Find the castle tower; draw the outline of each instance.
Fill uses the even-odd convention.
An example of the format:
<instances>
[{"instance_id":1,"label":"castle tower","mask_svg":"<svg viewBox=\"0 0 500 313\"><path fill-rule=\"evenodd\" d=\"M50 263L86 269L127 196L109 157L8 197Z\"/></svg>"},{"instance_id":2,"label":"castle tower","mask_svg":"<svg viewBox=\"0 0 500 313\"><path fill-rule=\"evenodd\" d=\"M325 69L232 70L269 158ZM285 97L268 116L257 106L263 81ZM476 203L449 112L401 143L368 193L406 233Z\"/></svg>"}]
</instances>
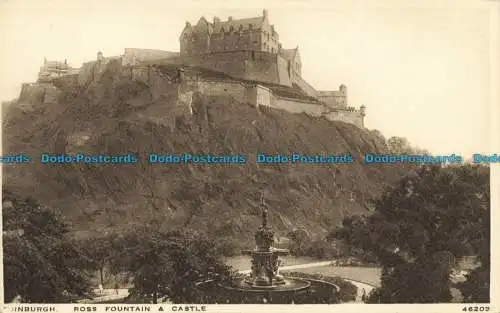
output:
<instances>
[{"instance_id":1,"label":"castle tower","mask_svg":"<svg viewBox=\"0 0 500 313\"><path fill-rule=\"evenodd\" d=\"M100 50L97 54L97 61L99 62L103 61L104 57L103 59L103 54Z\"/></svg>"},{"instance_id":2,"label":"castle tower","mask_svg":"<svg viewBox=\"0 0 500 313\"><path fill-rule=\"evenodd\" d=\"M344 100L343 101L344 106L347 107L348 105L347 91L347 87L343 84L342 83L339 87L339 90L342 95Z\"/></svg>"}]
</instances>

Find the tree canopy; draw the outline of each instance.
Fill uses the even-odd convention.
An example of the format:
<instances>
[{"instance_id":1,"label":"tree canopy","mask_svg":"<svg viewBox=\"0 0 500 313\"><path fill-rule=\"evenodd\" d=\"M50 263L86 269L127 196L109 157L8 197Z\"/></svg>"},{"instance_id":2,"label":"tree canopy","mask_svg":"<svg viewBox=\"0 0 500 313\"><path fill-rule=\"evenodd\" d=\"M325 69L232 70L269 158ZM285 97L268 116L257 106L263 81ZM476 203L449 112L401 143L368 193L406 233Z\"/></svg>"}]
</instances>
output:
<instances>
[{"instance_id":1,"label":"tree canopy","mask_svg":"<svg viewBox=\"0 0 500 313\"><path fill-rule=\"evenodd\" d=\"M70 295L79 296L83 295L88 291L89 283L89 278L85 270L88 260L87 255L68 237L68 228L60 216L50 209L42 206L33 199L29 198L24 199L5 189L3 189L3 229L4 279L5 301L11 301L15 296L20 296L23 302L36 303L47 303L68 302Z\"/></svg>"},{"instance_id":2,"label":"tree canopy","mask_svg":"<svg viewBox=\"0 0 500 313\"><path fill-rule=\"evenodd\" d=\"M214 243L198 234L194 233L183 233L179 231L164 231L154 228L146 227L141 229L137 229L120 237L115 248L117 252L112 262L115 271L127 271L133 279L131 294L143 298L151 299L152 303L157 303L159 299L166 298L175 303L191 303L196 302L197 294L195 286L197 282L207 279L225 279L231 275L229 268L218 259L218 254Z\"/></svg>"},{"instance_id":3,"label":"tree canopy","mask_svg":"<svg viewBox=\"0 0 500 313\"><path fill-rule=\"evenodd\" d=\"M488 167L465 165L463 166L423 166L415 173L407 176L375 202L375 210L371 216L355 216L344 219L342 228L333 232L331 236L343 240L352 246L360 248L376 256L383 268L382 285L369 300L373 302L394 303L424 303L447 302L451 300L450 287L450 272L460 258L471 255L480 256L482 267L489 267L490 192ZM481 290L490 296L484 286L485 275L476 275L474 279L483 280Z\"/></svg>"}]
</instances>

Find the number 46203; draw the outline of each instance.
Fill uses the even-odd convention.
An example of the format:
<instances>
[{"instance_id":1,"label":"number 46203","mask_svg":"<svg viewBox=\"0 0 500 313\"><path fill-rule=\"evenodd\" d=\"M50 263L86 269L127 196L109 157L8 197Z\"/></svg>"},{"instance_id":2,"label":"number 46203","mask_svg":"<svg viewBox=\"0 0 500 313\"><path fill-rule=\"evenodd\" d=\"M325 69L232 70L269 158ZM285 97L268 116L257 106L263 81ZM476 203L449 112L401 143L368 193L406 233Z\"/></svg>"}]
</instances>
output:
<instances>
[{"instance_id":1,"label":"number 46203","mask_svg":"<svg viewBox=\"0 0 500 313\"><path fill-rule=\"evenodd\" d=\"M486 312L490 311L490 307L486 306L468 306L463 308L462 311L467 312Z\"/></svg>"}]
</instances>

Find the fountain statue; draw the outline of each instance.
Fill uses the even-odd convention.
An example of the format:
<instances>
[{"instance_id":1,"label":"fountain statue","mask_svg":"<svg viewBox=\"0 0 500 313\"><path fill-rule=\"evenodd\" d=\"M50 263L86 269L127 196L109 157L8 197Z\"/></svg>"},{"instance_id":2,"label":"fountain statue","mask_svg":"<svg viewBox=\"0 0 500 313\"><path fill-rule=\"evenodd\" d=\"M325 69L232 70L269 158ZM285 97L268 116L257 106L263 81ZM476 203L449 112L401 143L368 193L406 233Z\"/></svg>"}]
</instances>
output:
<instances>
[{"instance_id":1,"label":"fountain statue","mask_svg":"<svg viewBox=\"0 0 500 313\"><path fill-rule=\"evenodd\" d=\"M272 247L275 233L268 224L268 211L264 202L264 198L261 194L260 207L262 223L255 234L256 248L249 250L242 250L242 254L251 256L251 268L249 273L243 276L234 277L231 283L218 283L212 280L201 282L197 285L198 290L205 294L203 298L204 303L211 303L222 301L217 303L336 303L338 299L338 287L333 284L324 281L298 278L294 277L283 277L279 272L279 268L282 263L280 256L286 256L290 254L289 249L280 249Z\"/></svg>"},{"instance_id":2,"label":"fountain statue","mask_svg":"<svg viewBox=\"0 0 500 313\"><path fill-rule=\"evenodd\" d=\"M252 250L243 250L242 255L250 255L252 258L252 265L250 274L245 279L246 283L256 288L272 288L285 283L283 276L279 275L279 266L281 262L279 256L289 255L289 249L278 249L271 247L271 246L274 241L274 231L268 226L267 221L268 210L265 206L263 196L261 196L262 225L260 226L255 235L256 248Z\"/></svg>"}]
</instances>

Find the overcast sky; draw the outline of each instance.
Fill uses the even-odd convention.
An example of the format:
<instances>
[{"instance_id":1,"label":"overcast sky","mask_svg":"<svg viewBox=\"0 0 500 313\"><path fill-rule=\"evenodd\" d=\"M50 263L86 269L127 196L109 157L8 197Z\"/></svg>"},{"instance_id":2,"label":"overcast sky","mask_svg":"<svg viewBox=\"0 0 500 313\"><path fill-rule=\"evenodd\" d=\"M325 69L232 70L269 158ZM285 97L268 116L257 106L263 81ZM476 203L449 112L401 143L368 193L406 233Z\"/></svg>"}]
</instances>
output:
<instances>
[{"instance_id":1,"label":"overcast sky","mask_svg":"<svg viewBox=\"0 0 500 313\"><path fill-rule=\"evenodd\" d=\"M263 7L268 9L270 22L274 24L284 48L299 46L303 65L303 77L317 89L333 90L343 83L348 87L350 105L357 107L363 104L367 107L366 126L371 129L378 129L386 136L405 136L414 144L436 153L457 153L466 157L472 153L491 151L491 83L492 37L499 36L498 29L492 29L493 1L403 1L279 1L168 1L164 0L76 1L61 0L47 1L17 1L13 0L0 3L0 38L5 38L0 60L1 71L0 86L0 100L9 100L18 96L21 82L34 82L44 57L50 60L67 60L72 66L79 67L82 62L95 59L98 49L108 56L121 54L126 47L159 49L173 51L179 51L179 35L187 20L194 24L203 14L210 22L215 15L225 21L229 15L238 18L261 16Z\"/></svg>"}]
</instances>

